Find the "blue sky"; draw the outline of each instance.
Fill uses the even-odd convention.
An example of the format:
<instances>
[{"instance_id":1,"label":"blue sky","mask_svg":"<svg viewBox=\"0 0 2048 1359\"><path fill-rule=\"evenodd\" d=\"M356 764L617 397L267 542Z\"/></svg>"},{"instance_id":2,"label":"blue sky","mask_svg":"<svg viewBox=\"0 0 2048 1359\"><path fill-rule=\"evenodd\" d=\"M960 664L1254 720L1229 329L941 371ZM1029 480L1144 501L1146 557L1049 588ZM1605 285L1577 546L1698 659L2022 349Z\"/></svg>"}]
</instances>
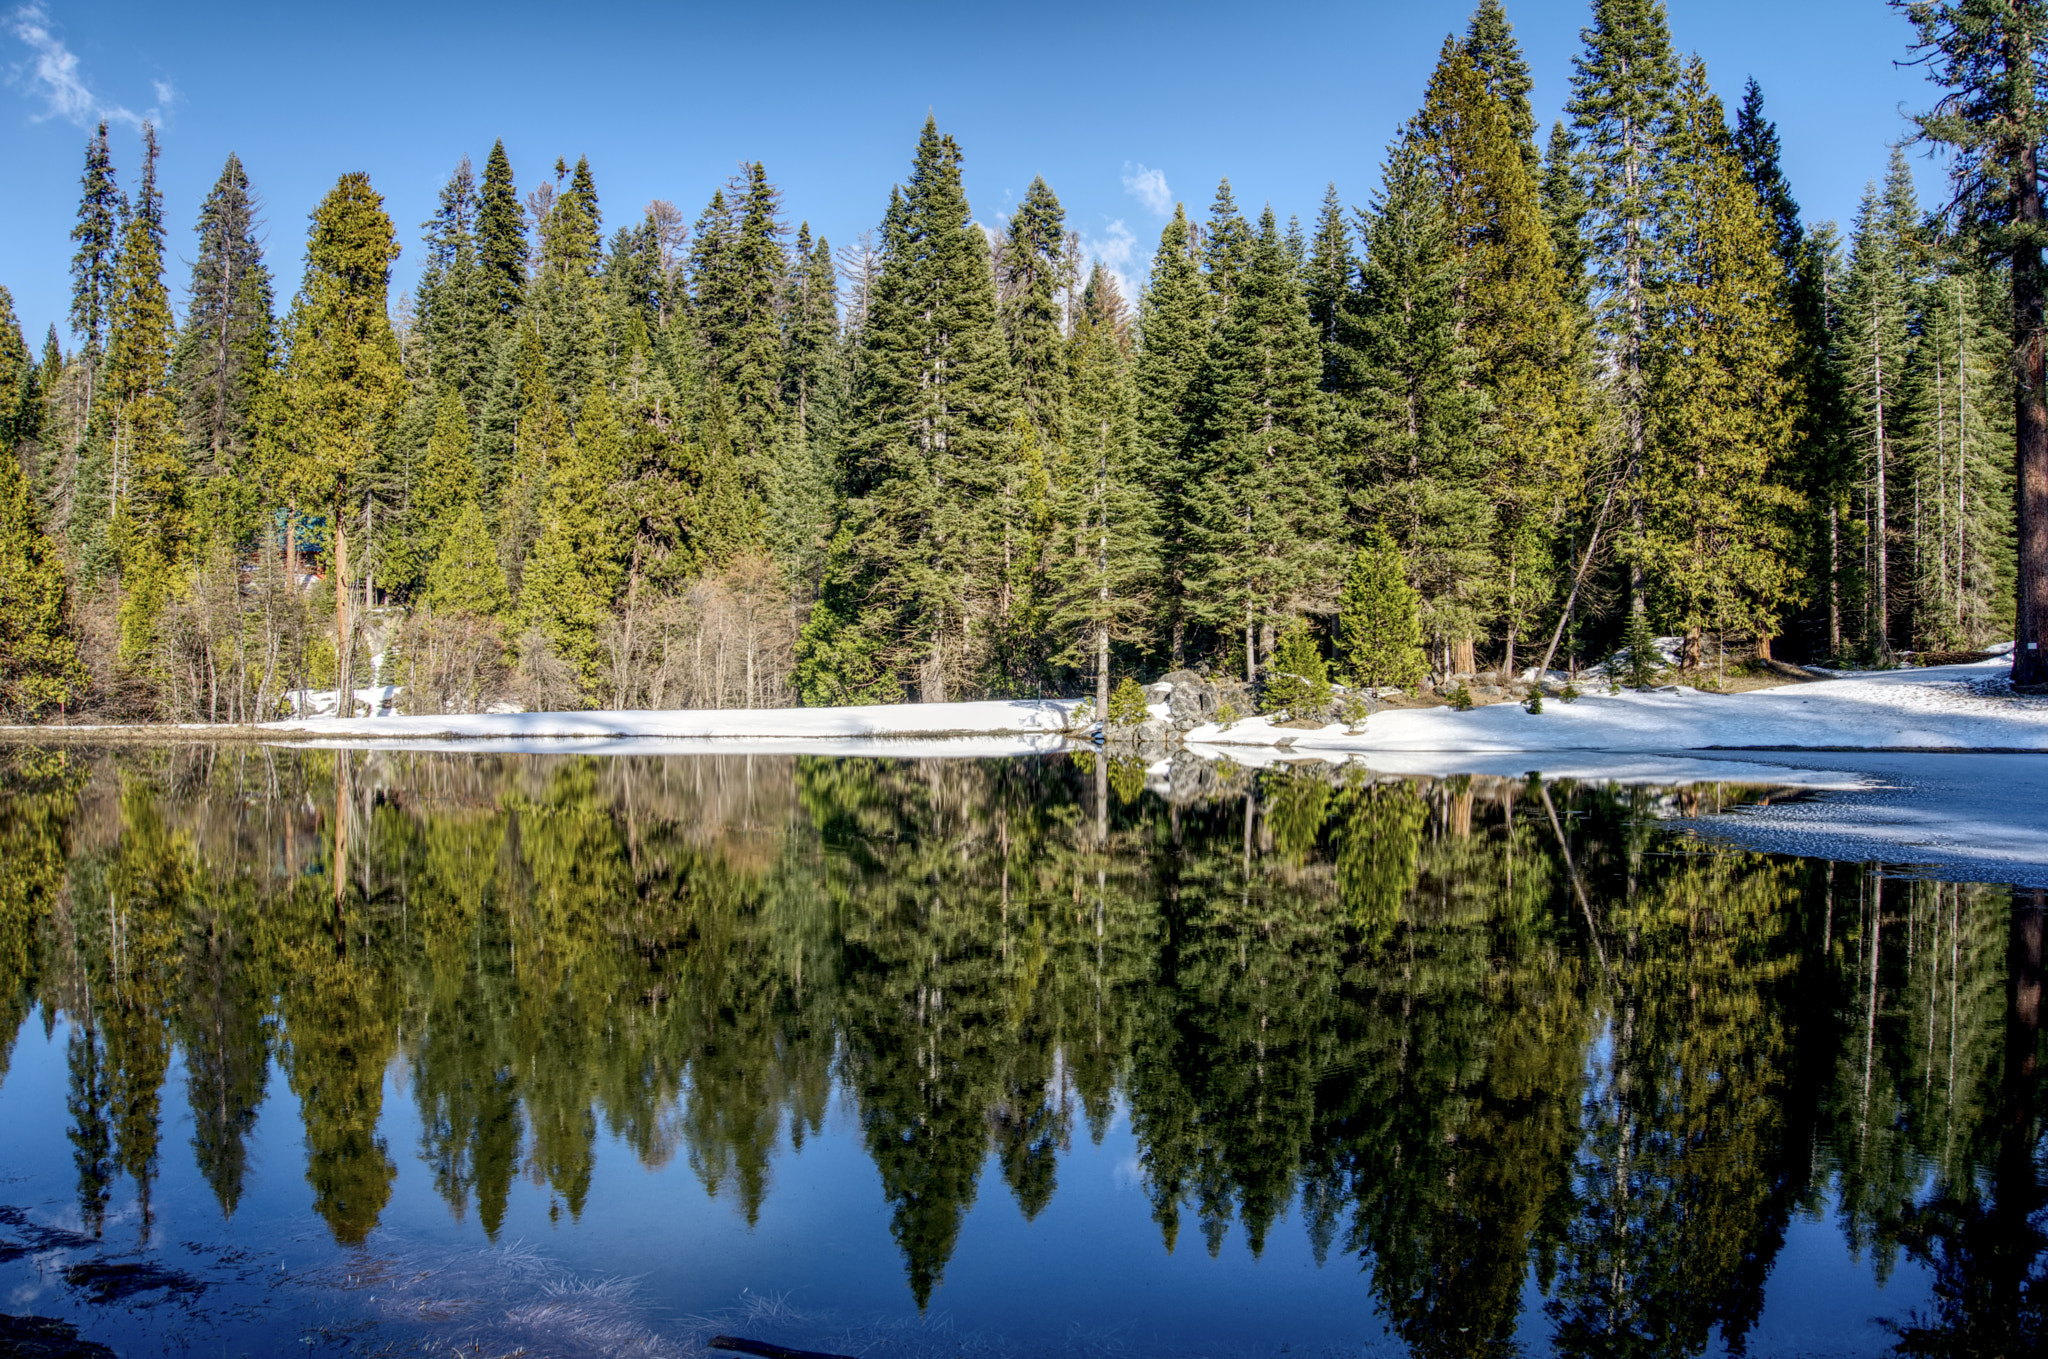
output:
<instances>
[{"instance_id":1,"label":"blue sky","mask_svg":"<svg viewBox=\"0 0 2048 1359\"><path fill-rule=\"evenodd\" d=\"M741 160L763 159L788 214L842 245L877 222L929 109L963 146L971 205L984 222L1006 214L1036 173L1045 177L1094 251L1139 280L1175 198L1203 212L1226 174L1248 213L1265 203L1310 222L1328 181L1353 205L1369 199L1389 135L1413 111L1444 35L1465 25L1468 0L1281 4L1148 3L663 5L189 4L0 0L0 273L33 344L68 310L68 238L87 128L107 116L123 186L134 185L142 117L160 124L174 289L182 290L198 205L230 150L240 154L266 207L268 251L282 300L298 282L306 213L341 172L365 169L385 196L404 247L394 288L416 279L419 230L447 173L466 151L480 165L494 138L503 137L524 193L561 157L590 157L608 232L664 197L691 218ZM1809 220L1852 218L1860 192L1930 94L1919 71L1895 69L1911 31L1881 0L1668 0L1675 43L1701 55L1731 108L1753 74L1784 137L1786 170ZM1508 12L1535 72L1537 112L1547 125L1563 104L1586 3L1508 0ZM1923 190L1939 191L1939 170L1916 161Z\"/></svg>"}]
</instances>

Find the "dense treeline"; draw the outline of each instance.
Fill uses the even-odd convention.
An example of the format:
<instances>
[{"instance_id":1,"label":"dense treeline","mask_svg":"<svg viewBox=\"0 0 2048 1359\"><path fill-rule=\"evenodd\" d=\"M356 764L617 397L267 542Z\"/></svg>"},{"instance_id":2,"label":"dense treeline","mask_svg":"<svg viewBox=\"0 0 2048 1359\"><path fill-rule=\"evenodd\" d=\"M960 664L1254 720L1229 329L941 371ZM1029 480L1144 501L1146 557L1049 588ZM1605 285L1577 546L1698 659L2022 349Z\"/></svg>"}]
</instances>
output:
<instances>
[{"instance_id":1,"label":"dense treeline","mask_svg":"<svg viewBox=\"0 0 2048 1359\"><path fill-rule=\"evenodd\" d=\"M1506 779L1399 780L1353 771L1179 769L1172 802L1141 793L1142 768L1063 759L987 763L727 758L676 762L194 751L120 757L15 756L0 783L0 1068L31 1009L63 1020L79 1220L95 1234L115 1211L149 1231L152 1185L187 1154L228 1214L257 1174L298 1176L337 1241L361 1243L384 1215L402 1159L417 1157L450 1207L496 1237L522 1181L573 1216L586 1210L606 1130L648 1167L679 1161L751 1219L772 1192L778 1147L819 1134L834 1091L853 1104L917 1301L938 1288L976 1198L1005 1193L1033 1217L1057 1195L1063 1150L1127 1109L1152 1213L1166 1249L1303 1231L1333 1269L1354 1257L1391 1325L1421 1354L1509 1354L1533 1269L1559 1352L1691 1354L1750 1335L1791 1223L1831 1194L1850 1248L1928 1264L1938 1310L1913 1322L1913 1353L2032 1353L2041 1323L2040 894L1906 880L1852 867L1711 850L1656 831L1651 809L1713 810L1719 791L1600 790ZM387 1141L387 1090L418 1103L419 1145ZM304 1155L252 1163L252 1132L282 1147L303 1130Z\"/></svg>"},{"instance_id":2,"label":"dense treeline","mask_svg":"<svg viewBox=\"0 0 2048 1359\"><path fill-rule=\"evenodd\" d=\"M0 478L0 704L19 714L72 704L227 721L273 714L293 689L399 681L413 707L774 705L1107 690L1112 671L1191 665L1263 679L1287 635L1302 630L1346 672L1451 675L1599 657L1632 635L1678 634L1691 667L1730 642L1849 662L2012 637L2016 604L2016 336L2031 325L2013 290L2035 242L1988 210L1925 215L1898 152L1848 229L1802 223L1755 83L1731 121L1698 59L1680 57L1656 0L1595 0L1563 119L1539 145L1528 69L1498 0L1483 0L1464 34L1445 40L1421 107L1388 146L1379 192L1348 211L1333 186L1313 227L1240 208L1225 180L1204 217L1176 207L1138 297L1086 260L1051 187L1036 180L1005 223L977 222L963 192L961 148L929 120L876 231L838 247L787 221L764 165L748 164L694 219L662 200L610 231L590 162L558 160L521 195L503 143L451 173L424 233L417 295L388 297L401 236L366 175L345 174L311 214L301 283L280 314L255 191L233 155L201 209L183 319L172 310L153 132L132 197L119 189L104 126L89 143L76 229L71 348L54 328L33 354L0 293L0 372L10 458ZM1979 113L1945 104L1924 134L1956 144ZM1402 638L1392 659L1345 645L1344 636ZM1939 5L1919 22L1941 48Z\"/></svg>"}]
</instances>

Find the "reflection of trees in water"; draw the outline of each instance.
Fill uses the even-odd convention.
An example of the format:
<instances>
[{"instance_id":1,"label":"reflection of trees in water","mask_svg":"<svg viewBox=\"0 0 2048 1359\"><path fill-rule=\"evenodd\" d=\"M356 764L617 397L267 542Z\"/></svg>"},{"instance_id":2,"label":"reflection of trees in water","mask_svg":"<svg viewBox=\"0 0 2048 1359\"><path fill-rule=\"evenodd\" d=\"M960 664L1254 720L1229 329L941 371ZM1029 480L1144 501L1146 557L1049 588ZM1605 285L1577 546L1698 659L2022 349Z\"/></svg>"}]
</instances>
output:
<instances>
[{"instance_id":1,"label":"reflection of trees in water","mask_svg":"<svg viewBox=\"0 0 2048 1359\"><path fill-rule=\"evenodd\" d=\"M1176 805L1141 793L1142 770L1059 759L989 763L723 757L668 761L207 751L71 760L10 756L0 812L0 1001L9 1041L33 1002L72 1017L70 1118L83 1213L96 1224L122 1174L149 1198L171 1044L184 1051L195 1160L226 1212L234 1211L271 1061L280 1062L300 1109L313 1201L340 1242L363 1241L390 1197L396 1155L378 1134L385 1069L402 1052L436 1192L495 1238L521 1176L573 1217L587 1202L601 1127L651 1166L676 1158L753 1222L770 1193L774 1149L817 1133L836 1084L856 1109L919 1303L940 1283L989 1157L1027 1218L1057 1196L1059 1159L1078 1131L1100 1139L1122 1095L1166 1249L1190 1222L1213 1253L1236 1228L1256 1253L1295 1203L1319 1258L1358 1256L1383 1314L1418 1354L1508 1355L1532 1268L1565 1352L1699 1353L1717 1332L1739 1348L1790 1220L1832 1186L1853 1248L1931 1262L1942 1303L1906 1335L1915 1348L1990 1354L1996 1326L2040 1325L2039 1177L2038 964L1999 894L1689 846L1647 828L1653 795L1494 779L1377 780L1358 771L1176 771Z\"/></svg>"}]
</instances>

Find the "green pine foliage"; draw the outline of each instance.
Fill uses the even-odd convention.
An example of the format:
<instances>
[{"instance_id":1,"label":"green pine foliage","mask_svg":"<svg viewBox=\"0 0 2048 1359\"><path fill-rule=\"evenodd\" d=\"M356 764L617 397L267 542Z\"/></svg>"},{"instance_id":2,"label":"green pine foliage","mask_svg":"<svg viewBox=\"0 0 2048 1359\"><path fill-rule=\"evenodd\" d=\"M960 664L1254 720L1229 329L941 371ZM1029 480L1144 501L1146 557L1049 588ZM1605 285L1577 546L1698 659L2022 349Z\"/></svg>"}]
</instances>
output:
<instances>
[{"instance_id":1,"label":"green pine foliage","mask_svg":"<svg viewBox=\"0 0 2048 1359\"><path fill-rule=\"evenodd\" d=\"M1476 356L1459 307L1460 264L1449 214L1413 146L1403 142L1390 153L1385 189L1365 223L1366 251L1360 282L1340 319L1344 379L1338 393L1344 441L1340 456L1354 524L1383 526L1402 549L1422 599L1425 631L1441 645L1476 636L1493 611L1499 578L1494 569L1495 508L1489 489L1493 449L1480 437L1484 400L1476 385Z\"/></svg>"},{"instance_id":2,"label":"green pine foliage","mask_svg":"<svg viewBox=\"0 0 2048 1359\"><path fill-rule=\"evenodd\" d=\"M1539 172L1539 153L1536 144L1536 124L1530 101L1533 78L1500 0L1481 0L1469 21L1461 52L1481 78L1487 95L1496 101L1518 149L1529 177L1533 180Z\"/></svg>"},{"instance_id":3,"label":"green pine foliage","mask_svg":"<svg viewBox=\"0 0 2048 1359\"><path fill-rule=\"evenodd\" d=\"M536 635L575 670L586 697L594 697L599 679L599 635L620 582L628 529L617 509L613 489L620 477L624 454L615 408L606 387L598 382L586 396L572 443L551 465L541 517L543 528L522 573L518 600L525 647Z\"/></svg>"},{"instance_id":4,"label":"green pine foliage","mask_svg":"<svg viewBox=\"0 0 2048 1359\"><path fill-rule=\"evenodd\" d=\"M485 313L495 321L505 321L517 314L523 303L527 278L528 244L526 223L503 142L494 142L478 193L475 246Z\"/></svg>"},{"instance_id":5,"label":"green pine foliage","mask_svg":"<svg viewBox=\"0 0 2048 1359\"><path fill-rule=\"evenodd\" d=\"M1186 599L1189 540L1189 485L1182 472L1194 430L1196 383L1210 337L1213 307L1202 276L1192 228L1179 204L1163 232L1139 309L1135 366L1137 454L1157 516L1161 572L1161 599L1168 664L1177 669L1185 665L1189 612Z\"/></svg>"},{"instance_id":6,"label":"green pine foliage","mask_svg":"<svg viewBox=\"0 0 2048 1359\"><path fill-rule=\"evenodd\" d=\"M1065 215L1058 199L1042 178L1034 178L1012 218L997 257L1002 322L1024 412L1045 444L1058 444L1066 433L1067 365L1059 295L1060 283L1070 262L1065 259Z\"/></svg>"},{"instance_id":7,"label":"green pine foliage","mask_svg":"<svg viewBox=\"0 0 2048 1359\"><path fill-rule=\"evenodd\" d=\"M1414 688L1426 672L1419 594L1410 584L1399 547L1385 529L1375 526L1352 560L1338 606L1338 650L1350 684L1371 688Z\"/></svg>"},{"instance_id":8,"label":"green pine foliage","mask_svg":"<svg viewBox=\"0 0 2048 1359\"><path fill-rule=\"evenodd\" d=\"M1329 706L1332 694L1327 665L1313 634L1303 620L1294 620L1286 626L1275 649L1260 697L1261 711L1268 714L1286 714L1291 718L1309 718Z\"/></svg>"},{"instance_id":9,"label":"green pine foliage","mask_svg":"<svg viewBox=\"0 0 2048 1359\"><path fill-rule=\"evenodd\" d=\"M487 288L488 278L479 254L479 190L469 158L465 155L443 186L434 216L423 225L425 254L417 296L418 327L429 355L427 381L455 392L472 409L479 408L492 365L492 343L497 310Z\"/></svg>"},{"instance_id":10,"label":"green pine foliage","mask_svg":"<svg viewBox=\"0 0 2048 1359\"><path fill-rule=\"evenodd\" d=\"M1268 208L1195 384L1196 425L1191 444L1185 602L1191 615L1227 636L1241 637L1247 679L1255 677L1261 636L1269 638L1274 624L1324 598L1333 572L1332 539L1339 521L1327 450L1328 410L1320 387L1321 359L1296 274Z\"/></svg>"},{"instance_id":11,"label":"green pine foliage","mask_svg":"<svg viewBox=\"0 0 2048 1359\"><path fill-rule=\"evenodd\" d=\"M928 701L942 700L978 670L984 640L976 625L988 610L984 587L1000 573L999 491L1014 453L1012 420L1017 404L986 240L972 221L960 180L960 148L927 119L908 183L893 198L883 233L883 263L863 332L863 362L845 454L848 532L834 541L853 556L828 567L828 583L798 646L798 686L806 696L894 697L912 685ZM887 680L868 680L865 660L845 669L840 658L876 657ZM860 640L840 638L850 628Z\"/></svg>"},{"instance_id":12,"label":"green pine foliage","mask_svg":"<svg viewBox=\"0 0 2048 1359\"><path fill-rule=\"evenodd\" d=\"M156 174L158 147L153 127L144 124L144 171L122 235L110 321L112 340L106 362L106 393L114 408L111 430L114 512L108 535L121 584L120 655L128 663L142 660L155 643L158 620L173 591L179 558L189 530L186 471L170 372L176 329L164 277L164 224Z\"/></svg>"},{"instance_id":13,"label":"green pine foliage","mask_svg":"<svg viewBox=\"0 0 2048 1359\"><path fill-rule=\"evenodd\" d=\"M437 613L466 613L484 617L495 617L505 609L508 599L505 577L487 519L475 499L466 499L444 528L438 551L427 573L423 598L426 607Z\"/></svg>"},{"instance_id":14,"label":"green pine foliage","mask_svg":"<svg viewBox=\"0 0 2048 1359\"><path fill-rule=\"evenodd\" d=\"M77 246L70 265L73 283L70 323L82 346L81 358L87 371L87 405L90 410L96 395L96 375L105 350L116 286L115 263L120 244L121 222L128 208L117 189L105 122L101 120L88 144L76 222L69 236Z\"/></svg>"},{"instance_id":15,"label":"green pine foliage","mask_svg":"<svg viewBox=\"0 0 2048 1359\"><path fill-rule=\"evenodd\" d=\"M33 720L50 708L63 706L83 690L86 680L68 624L67 582L56 543L42 533L27 479L17 458L10 451L0 454L0 711L15 720Z\"/></svg>"},{"instance_id":16,"label":"green pine foliage","mask_svg":"<svg viewBox=\"0 0 2048 1359\"><path fill-rule=\"evenodd\" d=\"M1802 502L1786 482L1799 399L1790 373L1797 338L1772 227L1729 140L1720 104L1707 89L1703 64L1693 60L1681 80L1670 160L1673 187L1668 226L1677 266L1662 296L1651 362L1651 437L1642 482L1646 524L1633 549L1643 574L1653 582L1651 611L1686 639L1688 665L1699 665L1701 639L1707 631L1776 635L1797 583L1789 538L1792 515Z\"/></svg>"},{"instance_id":17,"label":"green pine foliage","mask_svg":"<svg viewBox=\"0 0 2048 1359\"><path fill-rule=\"evenodd\" d=\"M1151 586L1157 572L1153 506L1138 454L1130 355L1125 340L1125 308L1111 276L1098 264L1092 272L1074 334L1067 344L1068 421L1062 479L1056 488L1058 531L1050 550L1047 629L1051 635L1052 663L1094 677L1099 706L1107 701L1112 653L1132 654L1145 648L1145 629L1153 614Z\"/></svg>"}]
</instances>

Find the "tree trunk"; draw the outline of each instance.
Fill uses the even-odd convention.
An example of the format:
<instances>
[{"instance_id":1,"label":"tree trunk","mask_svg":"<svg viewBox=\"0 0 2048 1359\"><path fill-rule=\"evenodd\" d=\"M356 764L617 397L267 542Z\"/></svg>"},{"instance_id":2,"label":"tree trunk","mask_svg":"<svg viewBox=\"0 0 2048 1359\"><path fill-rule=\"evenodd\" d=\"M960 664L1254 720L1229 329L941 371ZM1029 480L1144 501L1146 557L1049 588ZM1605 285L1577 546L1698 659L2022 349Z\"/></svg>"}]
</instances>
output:
<instances>
[{"instance_id":1,"label":"tree trunk","mask_svg":"<svg viewBox=\"0 0 2048 1359\"><path fill-rule=\"evenodd\" d=\"M2048 354L2044 354L2044 292L2048 292L2039 237L2043 220L2043 204L2038 178L2038 148L2030 143L2020 153L2012 170L2019 224L2027 234L2013 255L2012 284L2015 328L2017 535L2017 632L2014 645L2012 679L2015 686L2048 687L2048 392ZM2009 64L2032 74L2029 54L2021 54Z\"/></svg>"},{"instance_id":2,"label":"tree trunk","mask_svg":"<svg viewBox=\"0 0 2048 1359\"><path fill-rule=\"evenodd\" d=\"M337 716L352 716L352 688L348 656L350 602L348 580L347 533L341 506L337 501L334 514L334 559L332 563L335 607Z\"/></svg>"},{"instance_id":3,"label":"tree trunk","mask_svg":"<svg viewBox=\"0 0 2048 1359\"><path fill-rule=\"evenodd\" d=\"M1882 347L1873 333L1873 386L1875 401L1874 453L1875 465L1874 521L1872 539L1875 556L1876 633L1877 655L1882 660L1891 655L1890 632L1885 401ZM1873 332L1877 322L1873 313Z\"/></svg>"}]
</instances>

